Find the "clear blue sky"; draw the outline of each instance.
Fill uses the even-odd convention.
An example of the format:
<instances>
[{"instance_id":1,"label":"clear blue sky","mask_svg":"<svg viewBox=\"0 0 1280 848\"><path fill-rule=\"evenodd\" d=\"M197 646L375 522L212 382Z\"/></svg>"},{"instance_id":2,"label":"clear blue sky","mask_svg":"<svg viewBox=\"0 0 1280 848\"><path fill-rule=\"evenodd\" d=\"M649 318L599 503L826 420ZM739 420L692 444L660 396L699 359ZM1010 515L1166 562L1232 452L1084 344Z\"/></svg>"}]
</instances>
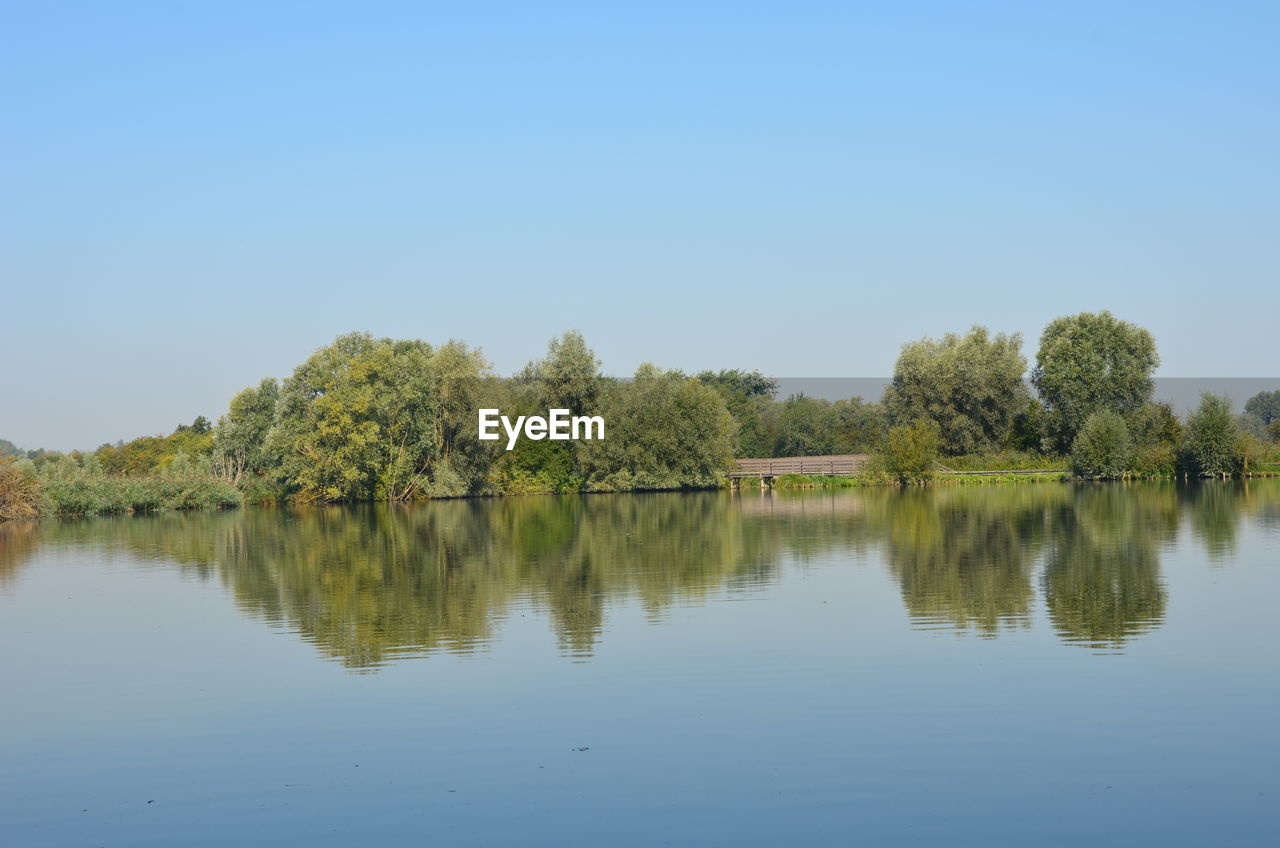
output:
<instances>
[{"instance_id":1,"label":"clear blue sky","mask_svg":"<svg viewBox=\"0 0 1280 848\"><path fill-rule=\"evenodd\" d=\"M4 3L0 37L0 435L26 447L80 448L168 429L201 413L216 418L234 391L267 375L283 376L314 348L351 329L437 341L458 337L483 348L499 372L511 373L567 327L583 331L610 373L627 374L644 359L683 369L750 367L785 377L888 375L902 341L980 324L1024 334L1029 359L1044 323L1059 314L1106 308L1155 332L1168 376L1268 376L1280 373L1275 337L1280 305L1280 3L640 3L624 4Z\"/></svg>"}]
</instances>

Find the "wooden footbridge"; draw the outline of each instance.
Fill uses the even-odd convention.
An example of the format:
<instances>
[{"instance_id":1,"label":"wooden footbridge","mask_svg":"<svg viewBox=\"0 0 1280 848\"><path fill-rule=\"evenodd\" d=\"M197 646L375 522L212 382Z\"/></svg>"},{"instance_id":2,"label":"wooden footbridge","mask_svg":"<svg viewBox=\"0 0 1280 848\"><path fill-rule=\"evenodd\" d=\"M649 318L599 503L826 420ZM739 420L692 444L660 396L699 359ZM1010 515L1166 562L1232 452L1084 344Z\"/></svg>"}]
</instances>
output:
<instances>
[{"instance_id":1,"label":"wooden footbridge","mask_svg":"<svg viewBox=\"0 0 1280 848\"><path fill-rule=\"evenodd\" d=\"M865 454L797 457L735 459L729 475L732 484L736 485L743 479L758 479L762 485L770 485L776 477L784 475L825 476L852 476L863 469L870 457ZM1012 475L1025 476L1063 474L1066 469L1030 469L958 471L938 463L936 472L941 476L1008 476Z\"/></svg>"},{"instance_id":2,"label":"wooden footbridge","mask_svg":"<svg viewBox=\"0 0 1280 848\"><path fill-rule=\"evenodd\" d=\"M729 475L732 480L758 479L765 483L771 482L774 478L784 475L829 476L850 476L861 470L868 460L868 455L864 454L822 456L736 459Z\"/></svg>"}]
</instances>

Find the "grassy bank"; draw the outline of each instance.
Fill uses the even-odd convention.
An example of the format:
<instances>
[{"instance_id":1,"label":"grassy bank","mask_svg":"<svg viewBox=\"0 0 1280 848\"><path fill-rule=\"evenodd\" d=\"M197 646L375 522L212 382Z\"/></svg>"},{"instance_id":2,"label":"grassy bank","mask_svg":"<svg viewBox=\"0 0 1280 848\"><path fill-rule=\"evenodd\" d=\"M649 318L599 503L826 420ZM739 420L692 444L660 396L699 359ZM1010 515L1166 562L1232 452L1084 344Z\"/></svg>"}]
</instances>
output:
<instances>
[{"instance_id":1,"label":"grassy bank","mask_svg":"<svg viewBox=\"0 0 1280 848\"><path fill-rule=\"evenodd\" d=\"M109 475L91 458L64 457L39 467L28 461L0 461L0 519L101 515L119 513L144 513L174 510L204 510L237 507L245 502L244 495L235 487L194 463L176 463L163 473L150 475Z\"/></svg>"}]
</instances>

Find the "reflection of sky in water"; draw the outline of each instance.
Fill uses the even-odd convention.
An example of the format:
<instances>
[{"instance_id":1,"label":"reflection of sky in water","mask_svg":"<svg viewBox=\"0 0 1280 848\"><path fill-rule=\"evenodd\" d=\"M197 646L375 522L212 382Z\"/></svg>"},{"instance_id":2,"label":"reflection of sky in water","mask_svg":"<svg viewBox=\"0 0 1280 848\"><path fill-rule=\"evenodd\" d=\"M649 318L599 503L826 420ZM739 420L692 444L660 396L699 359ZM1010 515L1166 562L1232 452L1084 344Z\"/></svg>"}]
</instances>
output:
<instances>
[{"instance_id":1,"label":"reflection of sky in water","mask_svg":"<svg viewBox=\"0 0 1280 848\"><path fill-rule=\"evenodd\" d=\"M1280 481L1243 485L1029 486L798 494L600 496L452 502L405 509L251 510L235 513L0 526L0 633L6 695L0 699L0 818L20 844L349 844L354 840L514 843L585 842L881 843L1106 844L1206 844L1229 831L1236 845L1273 843L1277 693L1275 598L1280 587Z\"/></svg>"}]
</instances>

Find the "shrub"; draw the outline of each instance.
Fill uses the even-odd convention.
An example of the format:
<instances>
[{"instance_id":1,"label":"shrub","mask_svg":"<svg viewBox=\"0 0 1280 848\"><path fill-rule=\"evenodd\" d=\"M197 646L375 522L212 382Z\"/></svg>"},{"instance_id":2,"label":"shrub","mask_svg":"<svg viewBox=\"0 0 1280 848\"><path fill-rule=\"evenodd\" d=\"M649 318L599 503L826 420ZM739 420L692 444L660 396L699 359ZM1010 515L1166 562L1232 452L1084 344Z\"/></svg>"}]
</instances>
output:
<instances>
[{"instance_id":1,"label":"shrub","mask_svg":"<svg viewBox=\"0 0 1280 848\"><path fill-rule=\"evenodd\" d=\"M1225 476L1240 470L1241 459L1238 435L1229 400L1225 397L1204 393L1198 408L1188 417L1184 454L1188 470L1201 476Z\"/></svg>"},{"instance_id":2,"label":"shrub","mask_svg":"<svg viewBox=\"0 0 1280 848\"><path fill-rule=\"evenodd\" d=\"M911 423L891 427L887 435L884 454L881 458L885 471L902 483L921 482L932 479L939 452L940 436L937 426L930 421L919 419Z\"/></svg>"},{"instance_id":3,"label":"shrub","mask_svg":"<svg viewBox=\"0 0 1280 848\"><path fill-rule=\"evenodd\" d=\"M1134 457L1133 441L1124 419L1116 413L1108 410L1102 410L1093 413L1086 419L1074 441L1071 456L1073 472L1080 477L1107 479L1121 477L1131 469Z\"/></svg>"},{"instance_id":4,"label":"shrub","mask_svg":"<svg viewBox=\"0 0 1280 848\"><path fill-rule=\"evenodd\" d=\"M35 518L40 513L43 494L33 465L29 460L16 461L8 456L0 457L0 520L28 518Z\"/></svg>"},{"instance_id":5,"label":"shrub","mask_svg":"<svg viewBox=\"0 0 1280 848\"><path fill-rule=\"evenodd\" d=\"M1144 477L1167 477L1172 476L1177 472L1178 464L1178 450L1173 444L1162 443L1136 449L1132 466L1132 470L1136 475Z\"/></svg>"}]
</instances>

